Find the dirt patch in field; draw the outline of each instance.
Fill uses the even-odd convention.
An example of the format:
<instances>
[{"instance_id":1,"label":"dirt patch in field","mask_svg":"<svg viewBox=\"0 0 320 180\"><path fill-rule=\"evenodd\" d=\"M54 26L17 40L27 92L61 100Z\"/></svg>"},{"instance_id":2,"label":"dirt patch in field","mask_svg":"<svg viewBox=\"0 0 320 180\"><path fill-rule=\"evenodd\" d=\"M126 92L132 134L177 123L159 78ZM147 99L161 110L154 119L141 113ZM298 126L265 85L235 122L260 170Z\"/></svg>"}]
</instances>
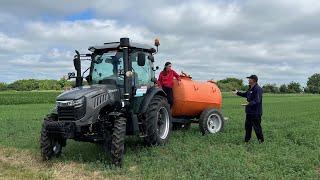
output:
<instances>
[{"instance_id":1,"label":"dirt patch in field","mask_svg":"<svg viewBox=\"0 0 320 180\"><path fill-rule=\"evenodd\" d=\"M90 179L109 179L111 178L105 176L103 172L99 171L89 171L85 169L85 165L83 164L72 162L56 162L52 163L48 162L43 162L38 154L35 154L25 150L19 150L12 148L8 148L0 147L0 164L6 164L4 165L9 166L20 169L22 170L15 172L14 176L19 177L23 177L23 174L15 174L18 173L24 173L26 172L34 174L43 174L43 176L48 177L54 179L77 179L81 180ZM119 176L115 176L111 179L129 179L128 177ZM6 179L11 177L2 177L0 173L0 179L5 178ZM38 178L42 179L41 176Z\"/></svg>"}]
</instances>

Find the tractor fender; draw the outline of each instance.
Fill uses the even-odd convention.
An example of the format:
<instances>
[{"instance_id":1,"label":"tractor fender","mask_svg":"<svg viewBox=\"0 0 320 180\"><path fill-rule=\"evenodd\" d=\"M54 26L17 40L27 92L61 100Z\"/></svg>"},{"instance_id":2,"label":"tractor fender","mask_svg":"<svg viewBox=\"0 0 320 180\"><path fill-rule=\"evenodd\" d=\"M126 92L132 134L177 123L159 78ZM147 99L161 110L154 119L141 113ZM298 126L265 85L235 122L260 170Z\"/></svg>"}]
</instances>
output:
<instances>
[{"instance_id":1,"label":"tractor fender","mask_svg":"<svg viewBox=\"0 0 320 180\"><path fill-rule=\"evenodd\" d=\"M140 106L139 113L140 114L142 114L146 112L149 105L152 99L155 95L160 95L165 97L167 96L165 92L160 88L156 87L153 87L149 89L146 94Z\"/></svg>"}]
</instances>

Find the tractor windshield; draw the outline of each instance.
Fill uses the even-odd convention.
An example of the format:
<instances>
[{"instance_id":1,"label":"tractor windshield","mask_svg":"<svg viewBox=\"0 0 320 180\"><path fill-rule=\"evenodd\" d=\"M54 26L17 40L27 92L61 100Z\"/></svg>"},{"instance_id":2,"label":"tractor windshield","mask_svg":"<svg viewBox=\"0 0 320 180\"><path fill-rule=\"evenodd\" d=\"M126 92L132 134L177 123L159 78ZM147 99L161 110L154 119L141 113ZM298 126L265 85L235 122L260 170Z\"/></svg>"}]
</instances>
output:
<instances>
[{"instance_id":1,"label":"tractor windshield","mask_svg":"<svg viewBox=\"0 0 320 180\"><path fill-rule=\"evenodd\" d=\"M100 80L109 79L113 79L117 81L122 80L123 82L123 76L119 76L119 72L122 68L123 64L122 52L113 51L109 51L111 52L104 53L101 55L96 55L94 59L91 71L92 81L93 84L98 84Z\"/></svg>"}]
</instances>

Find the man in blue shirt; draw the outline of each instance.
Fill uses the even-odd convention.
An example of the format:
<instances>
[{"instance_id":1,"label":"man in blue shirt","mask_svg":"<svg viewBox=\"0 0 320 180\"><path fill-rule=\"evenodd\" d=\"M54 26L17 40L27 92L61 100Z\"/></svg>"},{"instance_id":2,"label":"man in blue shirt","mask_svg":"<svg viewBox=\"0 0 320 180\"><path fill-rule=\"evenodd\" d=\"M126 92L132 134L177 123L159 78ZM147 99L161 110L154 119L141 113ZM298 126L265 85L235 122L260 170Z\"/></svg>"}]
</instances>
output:
<instances>
[{"instance_id":1,"label":"man in blue shirt","mask_svg":"<svg viewBox=\"0 0 320 180\"><path fill-rule=\"evenodd\" d=\"M258 78L256 75L252 75L246 78L250 79L249 80L249 89L245 92L240 92L237 90L234 91L234 94L243 97L247 99L247 102L241 105L245 106L246 117L245 126L246 133L245 134L245 142L249 142L251 138L252 128L253 127L259 142L262 143L264 142L264 138L261 125L262 109L262 97L263 91L261 87L257 84L258 80Z\"/></svg>"}]
</instances>

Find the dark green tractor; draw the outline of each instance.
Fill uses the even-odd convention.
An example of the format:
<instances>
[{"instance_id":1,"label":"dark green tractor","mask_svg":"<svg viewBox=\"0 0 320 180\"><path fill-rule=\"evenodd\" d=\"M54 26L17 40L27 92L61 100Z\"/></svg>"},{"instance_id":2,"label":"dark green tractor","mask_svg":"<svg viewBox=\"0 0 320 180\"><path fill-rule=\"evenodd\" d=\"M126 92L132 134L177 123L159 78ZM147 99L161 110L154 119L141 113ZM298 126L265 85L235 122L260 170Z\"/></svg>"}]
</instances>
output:
<instances>
[{"instance_id":1,"label":"dark green tractor","mask_svg":"<svg viewBox=\"0 0 320 180\"><path fill-rule=\"evenodd\" d=\"M170 108L163 90L156 87L155 71L159 68L154 68L154 55L157 51L151 46L135 43L131 43L128 38L121 38L119 42L106 43L100 46L93 46L89 48L90 54L80 54L76 51L74 62L76 73L69 73L69 78L76 78L76 87L59 95L56 99L56 107L44 120L42 128L40 141L42 157L46 160L50 159L61 154L62 148L66 146L68 139L102 144L105 148L106 152L110 155L112 163L117 166L121 166L123 161L124 147L125 139L126 135L136 135L142 138L147 145L162 145L166 143L170 136L172 126ZM89 85L83 87L83 73L81 71L81 60L90 60L89 75L85 77ZM159 43L157 40L155 44L158 48Z\"/></svg>"}]
</instances>

